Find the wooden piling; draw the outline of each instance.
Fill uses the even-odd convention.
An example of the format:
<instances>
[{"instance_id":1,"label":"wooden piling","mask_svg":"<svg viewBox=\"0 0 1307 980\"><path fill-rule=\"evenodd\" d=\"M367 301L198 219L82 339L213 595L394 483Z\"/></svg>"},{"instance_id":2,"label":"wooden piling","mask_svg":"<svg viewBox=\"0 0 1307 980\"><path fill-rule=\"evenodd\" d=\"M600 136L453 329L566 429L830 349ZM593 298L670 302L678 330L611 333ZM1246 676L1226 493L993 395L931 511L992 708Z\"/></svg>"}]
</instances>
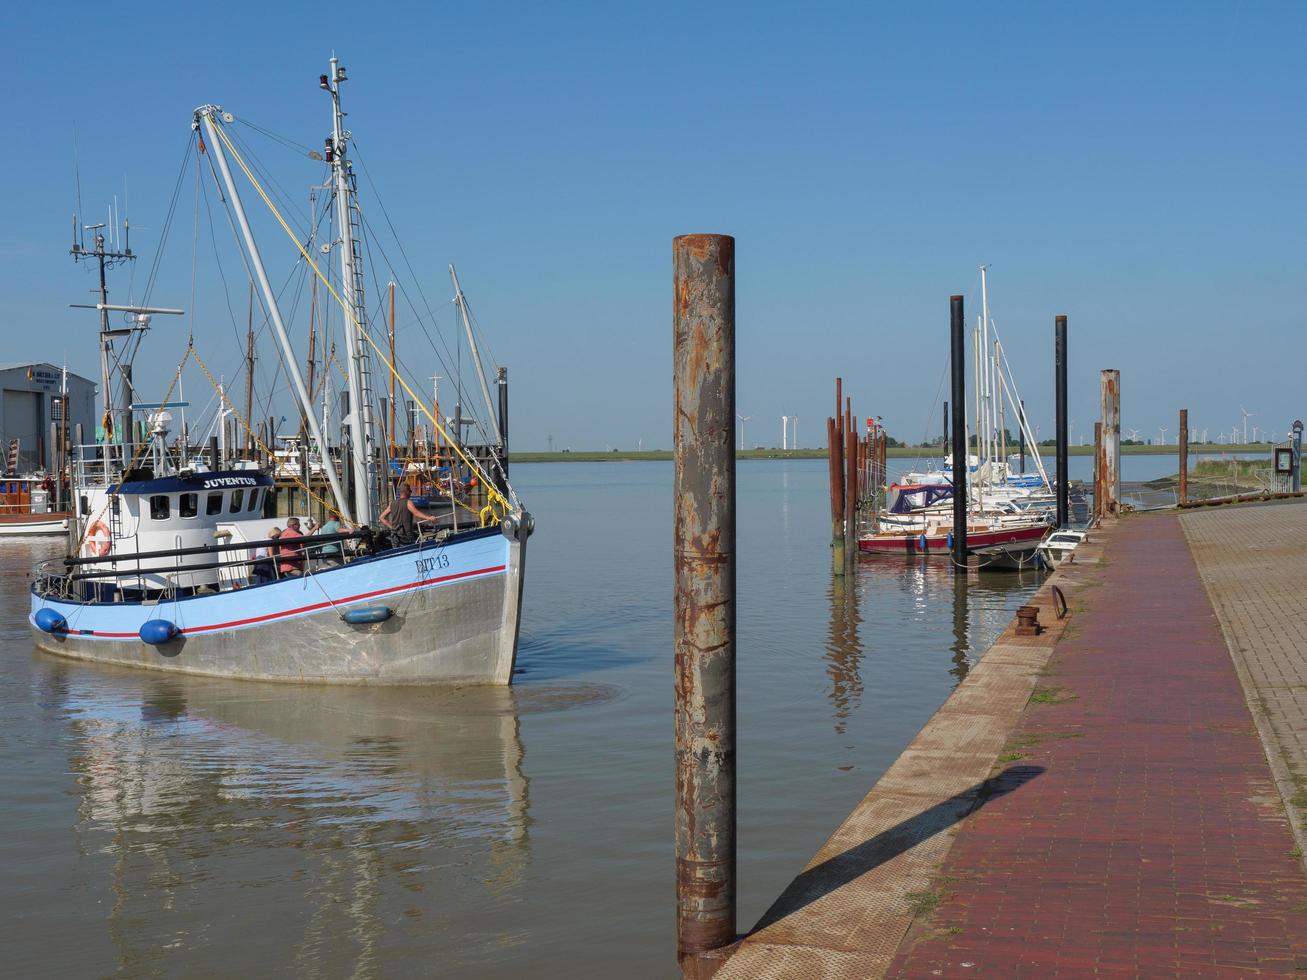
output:
<instances>
[{"instance_id":1,"label":"wooden piling","mask_svg":"<svg viewBox=\"0 0 1307 980\"><path fill-rule=\"evenodd\" d=\"M841 434L842 427L835 418L828 417L827 422L828 450L828 462L830 489L832 532L832 546L834 550L834 563L837 574L842 574L844 559L844 542L843 525L844 503L844 489Z\"/></svg>"},{"instance_id":2,"label":"wooden piling","mask_svg":"<svg viewBox=\"0 0 1307 980\"><path fill-rule=\"evenodd\" d=\"M1120 501L1120 370L1106 369L1101 372L1100 385L1102 440L1102 472L1101 487L1103 494L1103 505L1100 509L1100 516L1118 517Z\"/></svg>"}]
</instances>

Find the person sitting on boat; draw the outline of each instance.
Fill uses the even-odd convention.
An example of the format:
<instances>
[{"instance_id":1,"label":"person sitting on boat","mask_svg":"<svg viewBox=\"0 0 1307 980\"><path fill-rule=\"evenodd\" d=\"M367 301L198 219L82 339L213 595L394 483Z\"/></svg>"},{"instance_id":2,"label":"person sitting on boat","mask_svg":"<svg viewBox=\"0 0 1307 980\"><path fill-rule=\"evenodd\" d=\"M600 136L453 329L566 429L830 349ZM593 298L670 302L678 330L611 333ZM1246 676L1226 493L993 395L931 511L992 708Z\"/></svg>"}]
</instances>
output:
<instances>
[{"instance_id":1,"label":"person sitting on boat","mask_svg":"<svg viewBox=\"0 0 1307 980\"><path fill-rule=\"evenodd\" d=\"M296 575L302 575L304 566L303 546L299 544L286 544L288 540L305 536L301 530L299 517L291 517L287 518L287 528L279 535L278 556L278 569L281 576Z\"/></svg>"},{"instance_id":2,"label":"person sitting on boat","mask_svg":"<svg viewBox=\"0 0 1307 980\"><path fill-rule=\"evenodd\" d=\"M340 541L335 541L309 548L309 557L322 566L334 567L343 563L343 555ZM310 524L309 530L312 535L327 535L338 534L342 532L342 525L339 519L334 515L320 525Z\"/></svg>"},{"instance_id":3,"label":"person sitting on boat","mask_svg":"<svg viewBox=\"0 0 1307 980\"><path fill-rule=\"evenodd\" d=\"M276 578L276 570L274 558L275 545L265 545L256 549L254 553L254 562L252 570L252 576L253 584L263 584ZM281 534L281 529L275 526L266 533L269 540L275 542Z\"/></svg>"},{"instance_id":4,"label":"person sitting on boat","mask_svg":"<svg viewBox=\"0 0 1307 980\"><path fill-rule=\"evenodd\" d=\"M398 495L380 516L381 524L391 531L394 542L398 546L412 544L417 538L417 524L435 522L435 517L424 514L411 500L412 488L405 483L398 486Z\"/></svg>"}]
</instances>

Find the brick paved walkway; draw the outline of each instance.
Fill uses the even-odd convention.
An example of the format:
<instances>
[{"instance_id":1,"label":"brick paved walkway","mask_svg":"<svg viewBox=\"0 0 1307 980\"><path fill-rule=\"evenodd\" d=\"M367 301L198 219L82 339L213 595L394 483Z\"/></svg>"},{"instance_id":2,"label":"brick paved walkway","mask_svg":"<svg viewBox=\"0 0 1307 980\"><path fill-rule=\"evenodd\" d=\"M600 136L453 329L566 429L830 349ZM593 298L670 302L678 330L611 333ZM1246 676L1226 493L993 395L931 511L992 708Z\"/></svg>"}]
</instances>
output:
<instances>
[{"instance_id":1,"label":"brick paved walkway","mask_svg":"<svg viewBox=\"0 0 1307 980\"><path fill-rule=\"evenodd\" d=\"M1307 801L1307 752L1307 599L1307 502L1246 506L1188 513L1181 519L1194 557L1220 621L1285 801ZM1289 806L1301 848L1307 840L1302 806Z\"/></svg>"},{"instance_id":2,"label":"brick paved walkway","mask_svg":"<svg viewBox=\"0 0 1307 980\"><path fill-rule=\"evenodd\" d=\"M1175 514L1125 520L1111 535L1102 586L1086 591L1021 722L1021 733L1000 760L1044 768L1041 777L990 802L967 819L950 850L936 891L943 899L933 913L917 920L889 970L893 976L1082 976L1094 973L1153 976L1227 975L1233 973L1293 974L1307 968L1307 880L1227 647Z\"/></svg>"}]
</instances>

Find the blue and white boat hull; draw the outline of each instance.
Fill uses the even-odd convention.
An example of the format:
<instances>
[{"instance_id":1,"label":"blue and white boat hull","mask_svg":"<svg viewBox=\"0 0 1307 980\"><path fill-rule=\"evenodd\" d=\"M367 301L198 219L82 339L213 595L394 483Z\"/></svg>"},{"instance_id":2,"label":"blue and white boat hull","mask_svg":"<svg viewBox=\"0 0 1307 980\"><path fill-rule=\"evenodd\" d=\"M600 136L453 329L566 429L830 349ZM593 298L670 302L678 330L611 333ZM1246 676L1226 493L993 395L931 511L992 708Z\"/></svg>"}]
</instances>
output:
<instances>
[{"instance_id":1,"label":"blue and white boat hull","mask_svg":"<svg viewBox=\"0 0 1307 980\"><path fill-rule=\"evenodd\" d=\"M95 661L178 672L258 680L329 683L480 683L505 685L511 683L518 637L526 535L510 525L460 535L444 543L427 542L267 584L154 602L81 602L59 597L34 585L30 621L37 646L50 653Z\"/></svg>"}]
</instances>

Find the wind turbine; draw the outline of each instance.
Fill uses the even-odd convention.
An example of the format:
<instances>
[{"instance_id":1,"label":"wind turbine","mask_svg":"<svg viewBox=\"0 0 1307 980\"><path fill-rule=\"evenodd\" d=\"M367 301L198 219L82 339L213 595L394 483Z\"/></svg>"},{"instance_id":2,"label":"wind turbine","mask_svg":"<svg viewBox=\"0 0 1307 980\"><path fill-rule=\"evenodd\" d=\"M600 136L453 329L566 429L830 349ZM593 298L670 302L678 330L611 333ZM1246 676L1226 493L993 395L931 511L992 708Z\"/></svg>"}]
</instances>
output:
<instances>
[{"instance_id":1,"label":"wind turbine","mask_svg":"<svg viewBox=\"0 0 1307 980\"><path fill-rule=\"evenodd\" d=\"M1159 431L1161 434L1161 445L1166 445L1166 432L1168 431L1168 427L1164 426L1159 426Z\"/></svg>"},{"instance_id":2,"label":"wind turbine","mask_svg":"<svg viewBox=\"0 0 1307 980\"><path fill-rule=\"evenodd\" d=\"M788 450L789 417L788 415L782 415L782 450Z\"/></svg>"},{"instance_id":3,"label":"wind turbine","mask_svg":"<svg viewBox=\"0 0 1307 980\"><path fill-rule=\"evenodd\" d=\"M790 417L792 425L792 436L790 444L792 449L798 449L797 428L798 416L796 415Z\"/></svg>"},{"instance_id":4,"label":"wind turbine","mask_svg":"<svg viewBox=\"0 0 1307 980\"><path fill-rule=\"evenodd\" d=\"M1248 441L1248 419L1251 417L1255 417L1256 413L1250 413L1240 406L1240 410L1243 416L1243 441L1246 445Z\"/></svg>"},{"instance_id":5,"label":"wind turbine","mask_svg":"<svg viewBox=\"0 0 1307 980\"><path fill-rule=\"evenodd\" d=\"M745 423L751 419L751 416L737 415L741 425L740 449L744 451L745 445Z\"/></svg>"},{"instance_id":6,"label":"wind turbine","mask_svg":"<svg viewBox=\"0 0 1307 980\"><path fill-rule=\"evenodd\" d=\"M1130 434L1130 440L1137 443L1138 439L1139 430L1133 428L1129 430Z\"/></svg>"}]
</instances>

